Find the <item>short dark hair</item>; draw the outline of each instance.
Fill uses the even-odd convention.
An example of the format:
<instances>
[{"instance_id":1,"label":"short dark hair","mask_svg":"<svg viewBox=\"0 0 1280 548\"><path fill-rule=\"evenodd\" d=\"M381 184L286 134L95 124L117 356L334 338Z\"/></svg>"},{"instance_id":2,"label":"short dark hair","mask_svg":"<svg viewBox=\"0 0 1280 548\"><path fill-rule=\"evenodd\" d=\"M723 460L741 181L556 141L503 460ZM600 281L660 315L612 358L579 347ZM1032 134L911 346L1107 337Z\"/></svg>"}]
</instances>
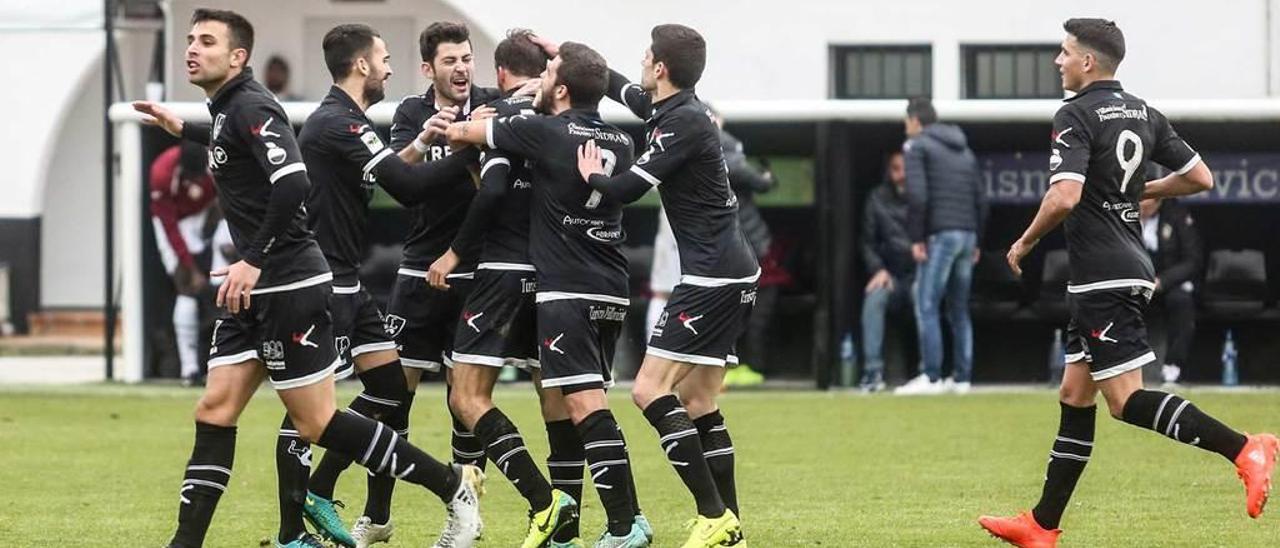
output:
<instances>
[{"instance_id":1,"label":"short dark hair","mask_svg":"<svg viewBox=\"0 0 1280 548\"><path fill-rule=\"evenodd\" d=\"M508 71L519 76L530 77L536 77L544 70L547 62L546 53L532 39L533 34L531 30L518 28L509 30L505 39L496 46L494 54L495 66L504 68Z\"/></svg>"},{"instance_id":2,"label":"short dark hair","mask_svg":"<svg viewBox=\"0 0 1280 548\"><path fill-rule=\"evenodd\" d=\"M420 52L423 62L433 63L439 44L444 43L466 43L470 41L469 30L465 24L454 22L443 21L433 23L423 30L419 37Z\"/></svg>"},{"instance_id":3,"label":"short dark hair","mask_svg":"<svg viewBox=\"0 0 1280 548\"><path fill-rule=\"evenodd\" d=\"M917 118L923 126L927 126L937 122L938 118L937 112L932 103L931 99L924 97L915 97L908 100L907 116Z\"/></svg>"},{"instance_id":4,"label":"short dark hair","mask_svg":"<svg viewBox=\"0 0 1280 548\"><path fill-rule=\"evenodd\" d=\"M267 69L274 67L279 67L289 73L291 69L290 66L286 59L279 54L270 56L265 65Z\"/></svg>"},{"instance_id":5,"label":"short dark hair","mask_svg":"<svg viewBox=\"0 0 1280 548\"><path fill-rule=\"evenodd\" d=\"M701 78L706 62L706 43L702 36L692 28L677 24L662 24L654 27L651 31L653 62L661 62L666 66L671 83L682 89L692 89Z\"/></svg>"},{"instance_id":6,"label":"short dark hair","mask_svg":"<svg viewBox=\"0 0 1280 548\"><path fill-rule=\"evenodd\" d=\"M557 70L556 83L567 87L570 97L570 103L572 107L595 109L606 93L609 77L607 62L598 52L583 44L572 42L564 42L559 49L560 64Z\"/></svg>"},{"instance_id":7,"label":"short dark hair","mask_svg":"<svg viewBox=\"0 0 1280 548\"><path fill-rule=\"evenodd\" d=\"M1072 18L1064 22L1063 27L1066 32L1075 37L1078 43L1095 53L1105 68L1112 72L1116 70L1125 55L1125 42L1123 34L1114 21L1098 18Z\"/></svg>"},{"instance_id":8,"label":"short dark hair","mask_svg":"<svg viewBox=\"0 0 1280 548\"><path fill-rule=\"evenodd\" d=\"M343 24L335 27L326 33L322 43L326 65L332 77L335 82L347 77L351 72L357 60L368 55L374 44L374 38L380 35L366 24Z\"/></svg>"},{"instance_id":9,"label":"short dark hair","mask_svg":"<svg viewBox=\"0 0 1280 548\"><path fill-rule=\"evenodd\" d=\"M229 28L229 44L232 49L244 48L247 52L246 60L251 56L254 44L254 30L252 24L243 16L233 11L205 8L197 8L192 14L191 25L207 21L215 21L224 23Z\"/></svg>"}]
</instances>

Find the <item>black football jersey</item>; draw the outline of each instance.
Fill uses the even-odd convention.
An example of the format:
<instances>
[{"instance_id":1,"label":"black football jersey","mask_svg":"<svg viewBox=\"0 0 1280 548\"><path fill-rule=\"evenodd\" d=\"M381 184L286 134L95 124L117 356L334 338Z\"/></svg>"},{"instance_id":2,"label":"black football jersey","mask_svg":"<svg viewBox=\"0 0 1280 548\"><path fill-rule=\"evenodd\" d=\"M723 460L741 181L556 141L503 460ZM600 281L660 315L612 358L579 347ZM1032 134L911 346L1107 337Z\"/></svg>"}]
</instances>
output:
<instances>
[{"instance_id":1,"label":"black football jersey","mask_svg":"<svg viewBox=\"0 0 1280 548\"><path fill-rule=\"evenodd\" d=\"M532 266L528 255L530 224L530 208L532 193L532 161L504 151L489 149L481 159L481 181L480 186L452 247L464 260L479 256L480 268L505 269L521 269ZM510 96L498 99L488 104L497 111L497 117L535 114L532 96Z\"/></svg>"},{"instance_id":2,"label":"black football jersey","mask_svg":"<svg viewBox=\"0 0 1280 548\"><path fill-rule=\"evenodd\" d=\"M1177 135L1164 115L1141 99L1124 91L1117 81L1101 81L1091 84L1066 101L1054 117L1050 163L1050 184L1065 180L1083 181L1084 185L1080 202L1065 221L1065 228L1071 273L1070 292L1081 293L1095 290L1133 287L1154 288L1154 269L1142 242L1139 205L1147 177L1147 162L1152 161L1180 174L1188 171L1199 162L1199 155Z\"/></svg>"},{"instance_id":3,"label":"black football jersey","mask_svg":"<svg viewBox=\"0 0 1280 548\"><path fill-rule=\"evenodd\" d=\"M730 185L718 130L709 108L699 100L693 90L684 90L656 104L652 103L649 94L617 73L611 72L610 95L646 121L647 148L629 171L657 188L678 245L682 277L680 282L706 286L755 278L759 272L759 264L740 227L738 215L738 200Z\"/></svg>"},{"instance_id":4,"label":"black football jersey","mask_svg":"<svg viewBox=\"0 0 1280 548\"><path fill-rule=\"evenodd\" d=\"M364 112L346 92L335 85L305 123L299 135L299 142L304 160L310 169L311 189L307 200L310 226L334 274L336 286L352 286L358 283L358 273L365 251L369 205L377 178L373 171L377 164L393 153L376 133Z\"/></svg>"},{"instance_id":5,"label":"black football jersey","mask_svg":"<svg viewBox=\"0 0 1280 548\"><path fill-rule=\"evenodd\" d=\"M227 83L207 102L212 121L209 137L209 165L218 189L220 205L227 219L233 242L241 256L260 262L261 272L254 293L276 291L308 282L322 282L331 275L327 264L307 225L306 207L298 207L281 234L263 235L274 184L282 178L307 171L288 117L273 95L254 79L252 71L247 68Z\"/></svg>"},{"instance_id":6,"label":"black football jersey","mask_svg":"<svg viewBox=\"0 0 1280 548\"><path fill-rule=\"evenodd\" d=\"M413 206L414 222L404 241L402 267L425 272L432 263L450 247L464 218L471 200L475 193L475 184L469 176L460 177L457 184L440 188L431 198ZM410 145L422 130L424 123L438 112L433 89L428 89L424 94L405 97L396 109L391 130L391 148L397 152ZM498 97L497 89L472 87L468 101L456 121L465 121L474 109ZM451 149L442 135L428 150L423 161L428 162L440 160L451 154ZM475 266L473 262L457 266L455 274L471 273Z\"/></svg>"},{"instance_id":7,"label":"black football jersey","mask_svg":"<svg viewBox=\"0 0 1280 548\"><path fill-rule=\"evenodd\" d=\"M515 115L488 121L488 147L532 160L533 206L531 223L530 256L537 272L539 299L566 296L590 298L626 299L628 295L628 263L620 248L626 237L621 224L623 204L592 189L582 178L577 168L577 149L592 138L601 148L606 173L626 171L633 163L633 141L627 133L602 121L596 111L571 109L554 116Z\"/></svg>"}]
</instances>

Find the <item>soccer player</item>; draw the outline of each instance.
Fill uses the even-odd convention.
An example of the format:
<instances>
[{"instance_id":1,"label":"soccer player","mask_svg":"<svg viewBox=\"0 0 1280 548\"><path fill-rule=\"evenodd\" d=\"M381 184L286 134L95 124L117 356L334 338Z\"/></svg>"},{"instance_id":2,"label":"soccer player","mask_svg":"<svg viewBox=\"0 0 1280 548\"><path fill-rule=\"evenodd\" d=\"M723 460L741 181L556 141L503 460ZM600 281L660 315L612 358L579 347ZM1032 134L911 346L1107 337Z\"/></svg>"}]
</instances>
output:
<instances>
[{"instance_id":1,"label":"soccer player","mask_svg":"<svg viewBox=\"0 0 1280 548\"><path fill-rule=\"evenodd\" d=\"M581 150L580 173L592 189L623 202L632 202L657 187L678 245L682 276L649 340L648 350L633 385L633 400L659 434L665 454L696 501L697 517L685 547L690 548L743 544L733 468L733 445L716 402L724 378L726 362L736 361L734 346L746 328L754 300L761 268L739 226L736 196L731 188L713 113L697 97L694 89L705 67L706 42L694 29L669 23L652 28L652 44L645 52L641 85L633 84L616 71L610 74L609 95L646 121L648 148L629 170L611 176L599 168L597 148L590 142Z\"/></svg>"},{"instance_id":2,"label":"soccer player","mask_svg":"<svg viewBox=\"0 0 1280 548\"><path fill-rule=\"evenodd\" d=\"M1056 113L1053 124L1050 187L1033 222L1007 253L1008 264L1020 275L1019 263L1042 238L1064 220L1071 272L1067 295L1072 318L1068 330L1067 365L1060 391L1061 421L1053 444L1041 498L1033 510L1014 517L981 517L978 523L996 537L1022 547L1056 547L1061 516L1091 455L1094 443L1096 396L1101 391L1114 418L1220 455L1233 463L1245 485L1247 514L1255 519L1263 513L1278 448L1277 438L1269 434L1246 436L1228 427L1177 395L1143 389L1141 368L1156 359L1147 341L1143 314L1154 289L1152 265L1143 245L1139 220L1139 201L1144 198L1162 198L1192 194L1213 188L1212 174L1199 155L1180 138L1162 113L1123 89L1114 74L1126 51L1122 32L1113 22L1101 19L1070 19L1063 24L1067 35L1056 58L1065 90L1076 92ZM1173 171L1169 176L1147 182L1146 162L1152 161Z\"/></svg>"},{"instance_id":3,"label":"soccer player","mask_svg":"<svg viewBox=\"0 0 1280 548\"><path fill-rule=\"evenodd\" d=\"M562 459L547 462L559 489L548 482L534 462L515 424L494 403L491 396L503 366L524 367L536 372L538 365L534 294L536 290L535 268L528 257L532 176L525 159L497 150L488 150L482 164L480 186L463 223L449 250L430 266L428 279L434 288L448 289L448 276L460 262L478 263L472 288L457 323L451 370L450 408L466 429L473 432L488 456L530 503L530 524L524 547L542 547L557 538L569 541L578 536L577 508L582 486L583 448L564 409L545 399L543 407L553 454L570 453ZM538 77L546 68L547 58L528 30L513 30L494 50L497 81L504 96L491 103L499 117L535 114L533 96L515 94L522 86ZM570 436L557 431L566 427ZM577 476L556 478L563 473Z\"/></svg>"},{"instance_id":4,"label":"soccer player","mask_svg":"<svg viewBox=\"0 0 1280 548\"><path fill-rule=\"evenodd\" d=\"M440 188L468 178L468 166L478 158L474 151L465 151L436 162L407 164L379 139L364 111L384 98L385 81L392 75L386 44L375 30L365 25L337 25L322 39L325 59L335 85L305 123L298 140L313 183L307 203L309 223L335 277L331 304L336 346L340 361L334 377L341 379L355 371L365 388L351 403L346 412L380 421L403 437L408 435L409 410L412 402L394 340L385 332L382 313L359 281L358 273L365 251L369 204L375 182L403 204L420 204ZM331 502L338 476L353 462L350 456L327 450L308 485L308 466L291 456L297 453L297 442L282 434L278 458L285 464L280 476L290 478L291 489L282 490L282 517L297 521L300 510L326 535L339 543L363 548L391 537L390 507L395 479L387 476L369 476L365 510L348 535ZM303 526L298 520L281 538Z\"/></svg>"},{"instance_id":5,"label":"soccer player","mask_svg":"<svg viewBox=\"0 0 1280 548\"><path fill-rule=\"evenodd\" d=\"M426 279L429 266L449 248L465 216L476 187L469 174L457 178L456 183L439 188L426 200L414 206L415 221L404 242L404 254L389 300L385 326L400 345L401 360L406 370L410 392L415 391L423 371L437 372L451 363L448 358L453 342L455 324L474 276L475 262L463 264L450 276L451 289L447 291L431 288ZM405 160L414 163L439 161L453 153L443 138L443 129L451 122L466 119L481 112L484 104L498 97L498 90L473 86L474 63L468 28L460 23L438 22L430 25L419 36L423 74L433 83L425 93L404 98L394 113L390 146ZM454 462L484 467L485 451L469 431L453 416L452 450Z\"/></svg>"},{"instance_id":6,"label":"soccer player","mask_svg":"<svg viewBox=\"0 0 1280 548\"><path fill-rule=\"evenodd\" d=\"M196 407L196 439L181 488L178 528L169 545L175 547L201 547L219 498L230 483L238 417L263 379L269 377L301 439L350 455L360 455L360 462L374 473L390 475L428 488L447 505L449 520L437 546L472 546L479 534L479 501L484 477L477 467L441 464L380 423L353 414L336 412L333 373L337 361L328 306L333 276L306 223L303 206L310 184L288 118L270 93L256 82L247 64L253 47L253 27L241 16L231 11L196 9L186 51L187 78L206 92L213 124L207 133L154 103L138 102L134 107L171 134L209 145L210 164L237 250L242 260L212 274L226 277L215 301L227 310L217 322L205 393ZM307 534L281 545L293 548L321 546L319 539Z\"/></svg>"},{"instance_id":7,"label":"soccer player","mask_svg":"<svg viewBox=\"0 0 1280 548\"><path fill-rule=\"evenodd\" d=\"M451 142L479 144L532 160L533 202L529 255L537 274L536 308L542 385L545 399L561 398L584 446L589 469L607 515L607 529L595 545L602 548L649 546L649 533L637 518L633 484L625 441L608 406L604 390L612 384L611 360L629 302L627 261L620 248L623 241L622 204L582 184L577 172L576 149L590 139L600 143L604 171L624 170L632 164L632 140L626 133L602 121L596 109L609 84L607 64L597 52L582 44L566 43L546 66L536 100L537 108L550 116L517 115L480 122L452 123L446 133Z\"/></svg>"}]
</instances>

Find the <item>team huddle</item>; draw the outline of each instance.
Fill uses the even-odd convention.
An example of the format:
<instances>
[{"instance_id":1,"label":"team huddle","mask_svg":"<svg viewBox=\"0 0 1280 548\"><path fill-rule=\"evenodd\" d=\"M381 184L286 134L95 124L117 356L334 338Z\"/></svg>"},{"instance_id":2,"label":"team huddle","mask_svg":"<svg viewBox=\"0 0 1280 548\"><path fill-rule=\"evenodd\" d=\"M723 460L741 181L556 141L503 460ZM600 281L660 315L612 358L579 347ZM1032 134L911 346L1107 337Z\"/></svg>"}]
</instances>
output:
<instances>
[{"instance_id":1,"label":"team huddle","mask_svg":"<svg viewBox=\"0 0 1280 548\"><path fill-rule=\"evenodd\" d=\"M231 475L238 417L262 379L269 379L287 408L276 442L280 520L276 547L369 546L392 537L391 499L397 480L427 488L444 503L448 517L435 547L473 547L483 531L480 508L489 460L530 505L524 548L585 546L578 511L588 473L607 518L594 547L645 547L653 543L653 529L641 510L626 441L608 405L612 355L630 302L621 209L656 188L679 246L681 277L653 331L631 393L697 508L684 548L745 545L734 478L734 446L715 400L756 298L760 267L738 224L736 206L713 117L694 92L706 63L706 43L696 31L678 24L653 27L638 84L629 81L586 44L553 42L525 30L511 31L495 48L497 89L476 87L469 30L458 23L432 23L419 38L424 73L432 87L399 103L387 144L366 115L392 74L386 44L372 27L339 25L325 35L322 49L334 85L297 135L281 106L248 68L254 28L234 12L202 9L194 13L186 56L188 79L207 93L212 126L186 123L159 105L140 101L134 107L173 135L205 144L236 248L244 259L212 274L223 277L206 390L196 408L195 443L180 490L178 527L169 547L200 547ZM1136 224L1138 199L1192 194L1213 186L1210 171L1159 112L1123 90L1113 75L1124 54L1123 37L1112 22L1073 18L1058 61L1065 89L1078 92L1055 116L1050 188L1035 220L1008 254L1012 269L1047 232L1065 220L1072 270L1069 364L1061 392L1062 419L1038 506L1014 518L983 517L980 525L1003 540L1024 547L1056 546L1059 522L1093 448L1096 393L1102 392L1115 418L1222 455L1233 462L1246 487L1249 515L1262 514L1279 445L1274 435L1241 435L1176 395L1142 389L1139 368L1153 360L1141 314L1151 296L1153 273ZM415 212L387 310L381 312L358 279L375 185ZM423 371L445 371L452 422L452 461L444 464L408 442L410 409ZM503 367L525 368L535 380L550 448L544 476L515 423L493 403L492 392ZM369 470L365 508L349 528L333 502L337 479L354 461ZM645 121L646 144L600 119L597 107L606 95ZM345 409L336 409L334 381L355 374L364 389ZM1171 169L1171 175L1147 182L1147 159ZM310 444L327 449L313 471Z\"/></svg>"},{"instance_id":2,"label":"team huddle","mask_svg":"<svg viewBox=\"0 0 1280 548\"><path fill-rule=\"evenodd\" d=\"M201 547L220 496L230 482L238 417L257 386L267 377L285 404L276 450L280 514L276 546L368 546L392 537L391 494L398 479L427 488L444 502L448 517L435 547L471 547L483 533L480 505L489 460L529 502L527 547L585 547L578 509L588 472L607 518L594 547L649 547L654 533L638 502L626 443L606 399L615 344L630 304L621 209L656 187L670 215L680 250L682 278L652 338L632 392L636 404L657 431L664 451L698 508L685 547L745 546L734 486L733 445L715 400L755 299L760 267L739 228L715 124L693 90L705 67L705 42L695 30L677 24L654 27L639 84L632 83L586 44L550 42L526 30L512 30L495 50L498 89L476 87L469 30L458 23L432 23L419 37L424 73L433 83L425 93L404 98L395 114L388 144L376 132L365 111L384 98L384 84L392 74L387 46L375 29L359 24L338 25L325 35L322 49L334 86L297 134L276 98L254 80L248 61L253 47L253 26L234 11L199 9L194 14L186 52L188 79L207 93L212 126L186 123L156 103L134 103L151 124L208 147L211 168L241 261L212 274L226 277L216 301L225 310L215 327L206 389L196 409L196 441L182 482L178 526L170 547ZM374 186L415 212L385 314L358 281ZM438 461L408 442L410 409L423 371L446 372L453 433L451 463ZM544 476L514 423L491 400L503 367L522 367L534 376L550 446ZM366 507L349 529L337 512L333 494L338 478L354 461L369 470ZM645 121L649 137L639 157L631 135L601 120L597 107L606 94ZM364 389L344 410L336 409L334 381L355 374ZM313 471L310 444L327 449Z\"/></svg>"}]
</instances>

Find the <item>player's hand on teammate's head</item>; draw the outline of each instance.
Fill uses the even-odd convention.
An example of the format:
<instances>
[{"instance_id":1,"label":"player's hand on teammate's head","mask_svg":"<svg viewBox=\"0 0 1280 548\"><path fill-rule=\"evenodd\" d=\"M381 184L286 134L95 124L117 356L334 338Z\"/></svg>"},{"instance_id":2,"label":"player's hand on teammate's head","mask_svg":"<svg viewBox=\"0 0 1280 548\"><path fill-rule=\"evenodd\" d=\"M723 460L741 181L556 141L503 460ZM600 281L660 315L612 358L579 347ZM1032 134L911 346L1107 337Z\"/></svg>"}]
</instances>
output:
<instances>
[{"instance_id":1,"label":"player's hand on teammate's head","mask_svg":"<svg viewBox=\"0 0 1280 548\"><path fill-rule=\"evenodd\" d=\"M589 140L578 148L578 167L584 181L588 181L592 175L599 174L604 174L602 156L599 148L593 140Z\"/></svg>"},{"instance_id":2,"label":"player's hand on teammate's head","mask_svg":"<svg viewBox=\"0 0 1280 548\"><path fill-rule=\"evenodd\" d=\"M261 273L259 268L241 260L226 267L212 271L210 275L214 277L226 277L219 289L216 300L216 306L226 308L230 313L235 314L250 308L251 291L255 287Z\"/></svg>"},{"instance_id":3,"label":"player's hand on teammate's head","mask_svg":"<svg viewBox=\"0 0 1280 548\"><path fill-rule=\"evenodd\" d=\"M145 115L141 121L145 124L160 127L175 137L180 137L184 122L183 120L171 111L157 103L150 101L136 101L131 104L136 111Z\"/></svg>"},{"instance_id":4,"label":"player's hand on teammate's head","mask_svg":"<svg viewBox=\"0 0 1280 548\"><path fill-rule=\"evenodd\" d=\"M545 37L535 34L530 36L530 39L538 46L540 46L549 59L558 56L560 44Z\"/></svg>"},{"instance_id":5,"label":"player's hand on teammate's head","mask_svg":"<svg viewBox=\"0 0 1280 548\"><path fill-rule=\"evenodd\" d=\"M532 97L536 95L541 86L541 78L531 78L521 85L513 94L513 96L527 96Z\"/></svg>"}]
</instances>

